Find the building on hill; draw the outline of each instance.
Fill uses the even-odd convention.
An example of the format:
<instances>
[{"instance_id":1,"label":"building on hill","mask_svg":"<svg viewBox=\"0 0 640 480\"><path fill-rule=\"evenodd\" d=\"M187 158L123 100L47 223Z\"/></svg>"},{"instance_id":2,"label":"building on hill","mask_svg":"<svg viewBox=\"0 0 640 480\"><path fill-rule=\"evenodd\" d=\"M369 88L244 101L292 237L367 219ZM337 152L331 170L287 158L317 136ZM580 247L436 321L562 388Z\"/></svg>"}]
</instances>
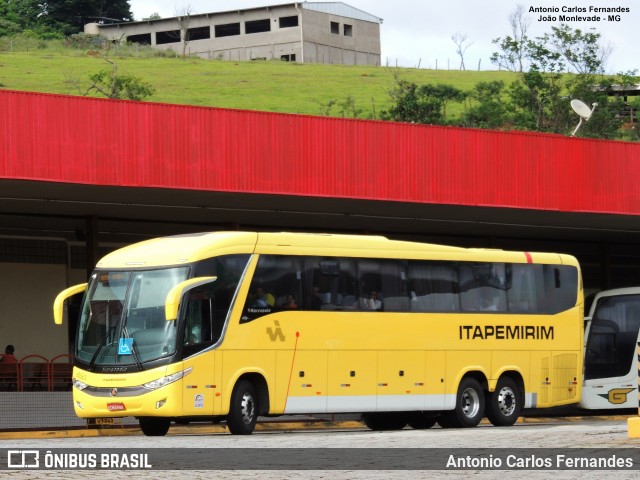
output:
<instances>
[{"instance_id":1,"label":"building on hill","mask_svg":"<svg viewBox=\"0 0 640 480\"><path fill-rule=\"evenodd\" d=\"M85 25L85 33L102 35L110 39L125 39L130 42L150 45L155 48L174 50L177 54L192 55L210 59L222 59L234 61L263 60L277 59L305 63L360 65L380 65L381 50L380 41L380 26L382 19L341 2L299 2L286 4L203 14L190 14L163 19L109 24L92 23Z\"/></svg>"}]
</instances>

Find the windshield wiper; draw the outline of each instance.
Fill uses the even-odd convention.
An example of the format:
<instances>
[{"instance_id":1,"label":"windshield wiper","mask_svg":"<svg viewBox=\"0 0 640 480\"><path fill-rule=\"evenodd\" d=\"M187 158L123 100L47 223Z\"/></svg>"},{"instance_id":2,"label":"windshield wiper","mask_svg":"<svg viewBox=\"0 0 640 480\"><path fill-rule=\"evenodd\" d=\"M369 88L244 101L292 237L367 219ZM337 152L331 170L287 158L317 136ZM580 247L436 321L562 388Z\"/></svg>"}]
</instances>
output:
<instances>
[{"instance_id":1,"label":"windshield wiper","mask_svg":"<svg viewBox=\"0 0 640 480\"><path fill-rule=\"evenodd\" d=\"M137 345L136 347L135 342L136 341L132 341L131 350L132 355L137 367L139 371L143 370L143 366L139 355L137 351ZM123 334L126 338L130 338L133 340L133 338L129 333L126 325L124 325L122 331L123 329Z\"/></svg>"},{"instance_id":2,"label":"windshield wiper","mask_svg":"<svg viewBox=\"0 0 640 480\"><path fill-rule=\"evenodd\" d=\"M107 332L105 336L98 346L89 363L89 371L93 371L95 366L95 362L97 358L103 347L105 347L110 336L115 329L117 325L113 325Z\"/></svg>"}]
</instances>

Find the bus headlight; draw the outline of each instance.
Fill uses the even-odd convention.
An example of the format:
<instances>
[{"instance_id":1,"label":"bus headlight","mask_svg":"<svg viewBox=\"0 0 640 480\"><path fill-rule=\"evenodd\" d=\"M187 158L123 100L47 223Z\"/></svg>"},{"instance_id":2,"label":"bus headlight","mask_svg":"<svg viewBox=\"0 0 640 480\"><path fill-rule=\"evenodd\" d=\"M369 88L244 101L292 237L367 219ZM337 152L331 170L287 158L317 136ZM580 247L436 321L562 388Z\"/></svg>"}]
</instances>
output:
<instances>
[{"instance_id":1,"label":"bus headlight","mask_svg":"<svg viewBox=\"0 0 640 480\"><path fill-rule=\"evenodd\" d=\"M192 371L192 367L184 370L170 375L165 376L142 385L145 389L153 390L157 389L172 383L188 375Z\"/></svg>"},{"instance_id":2,"label":"bus headlight","mask_svg":"<svg viewBox=\"0 0 640 480\"><path fill-rule=\"evenodd\" d=\"M87 388L88 386L87 384L75 378L72 379L73 385L73 387L79 390L83 390Z\"/></svg>"}]
</instances>

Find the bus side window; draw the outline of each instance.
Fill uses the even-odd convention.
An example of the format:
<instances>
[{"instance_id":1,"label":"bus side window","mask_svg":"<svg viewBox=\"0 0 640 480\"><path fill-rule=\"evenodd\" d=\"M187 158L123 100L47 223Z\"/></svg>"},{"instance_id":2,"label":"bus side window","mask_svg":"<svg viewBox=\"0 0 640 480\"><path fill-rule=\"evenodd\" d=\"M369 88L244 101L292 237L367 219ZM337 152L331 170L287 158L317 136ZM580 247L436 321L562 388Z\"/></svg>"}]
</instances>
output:
<instances>
[{"instance_id":1,"label":"bus side window","mask_svg":"<svg viewBox=\"0 0 640 480\"><path fill-rule=\"evenodd\" d=\"M183 334L184 356L188 356L209 346L218 341L221 335L225 319L225 315L216 315L216 296L215 298L213 283L195 289L190 292L185 315L184 329Z\"/></svg>"},{"instance_id":2,"label":"bus side window","mask_svg":"<svg viewBox=\"0 0 640 480\"><path fill-rule=\"evenodd\" d=\"M507 266L511 269L511 285L507 292L508 302L508 310L514 312L524 312L535 313L544 311L540 307L539 302L539 298L543 298L539 290L543 290L542 275L542 269L540 265L528 264L512 264Z\"/></svg>"},{"instance_id":3,"label":"bus side window","mask_svg":"<svg viewBox=\"0 0 640 480\"><path fill-rule=\"evenodd\" d=\"M548 313L558 313L569 309L575 306L577 300L578 274L576 267L565 265L543 265L546 307L545 311Z\"/></svg>"},{"instance_id":4,"label":"bus side window","mask_svg":"<svg viewBox=\"0 0 640 480\"><path fill-rule=\"evenodd\" d=\"M382 290L384 293L384 310L388 312L406 312L410 310L410 299L408 291L407 267L407 263L403 261L391 260L385 260L381 262L381 278Z\"/></svg>"},{"instance_id":5,"label":"bus side window","mask_svg":"<svg viewBox=\"0 0 640 480\"><path fill-rule=\"evenodd\" d=\"M277 311L298 309L302 298L302 257L294 256L262 255L259 259L258 264L249 288L249 293L245 302L241 323L249 322Z\"/></svg>"},{"instance_id":6,"label":"bus side window","mask_svg":"<svg viewBox=\"0 0 640 480\"><path fill-rule=\"evenodd\" d=\"M359 309L367 311L380 311L384 309L384 296L382 288L381 261L370 259L360 259L357 263L357 272L359 291Z\"/></svg>"},{"instance_id":7,"label":"bus side window","mask_svg":"<svg viewBox=\"0 0 640 480\"><path fill-rule=\"evenodd\" d=\"M460 311L459 295L458 272L455 264L445 262L423 261L409 261L409 278L411 285L411 301L410 310L416 312L447 312Z\"/></svg>"},{"instance_id":8,"label":"bus side window","mask_svg":"<svg viewBox=\"0 0 640 480\"><path fill-rule=\"evenodd\" d=\"M460 269L461 305L463 311L488 312L502 312L506 311L507 303L506 297L507 285L507 279L505 263L478 263L460 262Z\"/></svg>"},{"instance_id":9,"label":"bus side window","mask_svg":"<svg viewBox=\"0 0 640 480\"><path fill-rule=\"evenodd\" d=\"M304 298L303 307L307 310L347 310L355 308L355 280L353 260L349 259L332 257L306 257L304 268Z\"/></svg>"}]
</instances>

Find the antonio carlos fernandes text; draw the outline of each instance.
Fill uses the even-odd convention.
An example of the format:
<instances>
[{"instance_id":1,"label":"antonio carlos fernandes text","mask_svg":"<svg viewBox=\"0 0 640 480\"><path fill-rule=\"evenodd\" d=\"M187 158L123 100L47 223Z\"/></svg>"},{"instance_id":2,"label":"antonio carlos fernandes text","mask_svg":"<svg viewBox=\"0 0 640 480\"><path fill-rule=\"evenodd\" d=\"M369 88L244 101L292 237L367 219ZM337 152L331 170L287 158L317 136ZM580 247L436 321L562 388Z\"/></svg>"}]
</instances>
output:
<instances>
[{"instance_id":1,"label":"antonio carlos fernandes text","mask_svg":"<svg viewBox=\"0 0 640 480\"><path fill-rule=\"evenodd\" d=\"M476 469L480 468L503 468L526 469L548 468L561 469L591 469L600 468L613 469L617 468L628 469L633 467L633 459L631 458L614 455L602 457L579 457L560 454L553 456L545 456L529 455L525 456L509 455L503 458L492 455L485 457L473 457L469 455L463 457L449 456L447 461L446 468L472 468Z\"/></svg>"}]
</instances>

